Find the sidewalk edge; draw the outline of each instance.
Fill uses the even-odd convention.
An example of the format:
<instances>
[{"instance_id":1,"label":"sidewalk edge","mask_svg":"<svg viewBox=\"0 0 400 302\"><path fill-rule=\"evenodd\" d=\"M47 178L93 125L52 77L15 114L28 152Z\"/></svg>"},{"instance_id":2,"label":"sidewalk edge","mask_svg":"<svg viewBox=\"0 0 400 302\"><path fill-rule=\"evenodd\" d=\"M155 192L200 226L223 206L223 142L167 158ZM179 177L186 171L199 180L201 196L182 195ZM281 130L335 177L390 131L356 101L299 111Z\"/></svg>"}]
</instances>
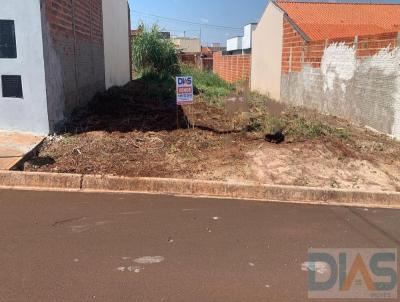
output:
<instances>
[{"instance_id":1,"label":"sidewalk edge","mask_svg":"<svg viewBox=\"0 0 400 302\"><path fill-rule=\"evenodd\" d=\"M269 185L252 182L229 182L160 178L133 178L104 175L89 175L20 172L8 171L0 171L0 187L9 188L25 188L42 190L61 191L130 193L164 194L180 196L243 199L265 201L319 204L366 207L395 208L400 208L400 192L394 192L357 191L333 189L289 186Z\"/></svg>"}]
</instances>

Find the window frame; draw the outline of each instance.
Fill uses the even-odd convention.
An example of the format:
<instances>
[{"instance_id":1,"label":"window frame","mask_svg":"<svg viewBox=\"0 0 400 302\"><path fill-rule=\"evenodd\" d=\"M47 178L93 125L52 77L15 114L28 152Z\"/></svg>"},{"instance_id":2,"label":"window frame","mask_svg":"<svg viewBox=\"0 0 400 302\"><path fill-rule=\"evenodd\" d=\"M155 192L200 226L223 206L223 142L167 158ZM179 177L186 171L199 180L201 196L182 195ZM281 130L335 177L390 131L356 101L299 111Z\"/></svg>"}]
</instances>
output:
<instances>
[{"instance_id":1,"label":"window frame","mask_svg":"<svg viewBox=\"0 0 400 302\"><path fill-rule=\"evenodd\" d=\"M24 99L23 87L22 82L22 76L20 75L1 75L1 87L2 97L4 98L23 99ZM7 90L6 92L7 87L4 86L5 80L8 76L9 80L10 78L16 81L19 86L20 87L15 88L14 86L14 89L18 91L18 94L6 94Z\"/></svg>"},{"instance_id":2,"label":"window frame","mask_svg":"<svg viewBox=\"0 0 400 302\"><path fill-rule=\"evenodd\" d=\"M7 19L0 19L0 37L2 36L2 23L7 24L8 24L10 29L12 31L8 33L10 45L4 43L6 42L0 39L0 59L16 59L18 55L17 50L16 32L15 24L15 20ZM2 43L6 45L8 46L2 46ZM5 52L4 56L2 53Z\"/></svg>"}]
</instances>

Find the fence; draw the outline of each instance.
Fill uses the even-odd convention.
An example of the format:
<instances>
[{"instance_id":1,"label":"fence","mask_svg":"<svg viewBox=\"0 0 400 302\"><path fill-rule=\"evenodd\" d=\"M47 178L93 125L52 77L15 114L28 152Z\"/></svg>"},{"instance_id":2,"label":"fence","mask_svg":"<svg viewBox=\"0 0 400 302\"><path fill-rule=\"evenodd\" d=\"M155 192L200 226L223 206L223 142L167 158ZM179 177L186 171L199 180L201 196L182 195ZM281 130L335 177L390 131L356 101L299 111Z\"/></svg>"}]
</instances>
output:
<instances>
[{"instance_id":1,"label":"fence","mask_svg":"<svg viewBox=\"0 0 400 302\"><path fill-rule=\"evenodd\" d=\"M216 52L213 56L214 61L213 66L214 73L218 74L221 78L230 83L235 83L241 81L249 83L251 74L251 54L235 55L223 55L222 52Z\"/></svg>"},{"instance_id":2,"label":"fence","mask_svg":"<svg viewBox=\"0 0 400 302\"><path fill-rule=\"evenodd\" d=\"M182 54L178 54L179 61L184 64L195 66L200 69L203 70L207 70L211 71L213 68L213 58L204 57L204 59L201 55L201 53L180 53Z\"/></svg>"}]
</instances>

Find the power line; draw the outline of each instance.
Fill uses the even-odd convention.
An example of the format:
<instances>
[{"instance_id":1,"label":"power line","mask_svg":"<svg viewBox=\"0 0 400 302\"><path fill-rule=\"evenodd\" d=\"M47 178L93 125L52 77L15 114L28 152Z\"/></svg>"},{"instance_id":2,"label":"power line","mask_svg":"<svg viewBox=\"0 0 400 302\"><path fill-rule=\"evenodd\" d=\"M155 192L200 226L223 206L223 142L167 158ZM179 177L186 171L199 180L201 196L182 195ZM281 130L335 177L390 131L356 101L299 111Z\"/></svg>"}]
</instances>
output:
<instances>
[{"instance_id":1,"label":"power line","mask_svg":"<svg viewBox=\"0 0 400 302\"><path fill-rule=\"evenodd\" d=\"M227 26L219 25L204 23L190 21L179 19L161 16L133 10L134 13L141 14L141 15L153 17L168 20L195 25L199 26L210 27L226 30L235 30L240 31L244 29L240 28L236 28Z\"/></svg>"}]
</instances>

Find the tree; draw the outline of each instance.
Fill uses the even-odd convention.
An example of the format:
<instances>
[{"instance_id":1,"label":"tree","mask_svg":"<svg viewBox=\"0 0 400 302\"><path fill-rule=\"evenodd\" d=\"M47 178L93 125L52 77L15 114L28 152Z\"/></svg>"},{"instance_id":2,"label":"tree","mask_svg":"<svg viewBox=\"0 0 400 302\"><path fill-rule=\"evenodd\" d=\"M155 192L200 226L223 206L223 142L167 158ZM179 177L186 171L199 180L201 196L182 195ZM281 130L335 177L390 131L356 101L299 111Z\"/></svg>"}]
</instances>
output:
<instances>
[{"instance_id":1,"label":"tree","mask_svg":"<svg viewBox=\"0 0 400 302\"><path fill-rule=\"evenodd\" d=\"M140 29L137 36L134 40L133 45L133 60L135 65L136 71L142 74L142 75L152 73L158 74L160 76L177 76L180 72L180 66L175 47L171 40L163 37L160 32L159 28L156 24L148 31L142 23L139 27Z\"/></svg>"}]
</instances>

